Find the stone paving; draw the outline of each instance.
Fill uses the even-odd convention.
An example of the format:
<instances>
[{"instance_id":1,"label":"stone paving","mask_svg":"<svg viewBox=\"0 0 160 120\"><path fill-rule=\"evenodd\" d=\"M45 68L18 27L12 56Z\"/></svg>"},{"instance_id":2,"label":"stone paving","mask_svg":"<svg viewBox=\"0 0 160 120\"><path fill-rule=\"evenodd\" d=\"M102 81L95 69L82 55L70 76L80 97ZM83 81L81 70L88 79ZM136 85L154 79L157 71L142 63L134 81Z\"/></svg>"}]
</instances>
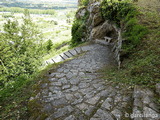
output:
<instances>
[{"instance_id":1,"label":"stone paving","mask_svg":"<svg viewBox=\"0 0 160 120\"><path fill-rule=\"evenodd\" d=\"M97 71L97 70L113 63L109 47L103 46L96 44L90 45L91 48L87 53L76 58L72 60L60 65L55 71L49 74L48 78L48 82L42 84L40 92L35 96L40 100L43 105L41 111L47 113L45 120L130 120L130 117L126 117L125 114L128 113L128 114L132 113L132 107L133 101L132 97L133 93L133 90L121 86L112 86L111 82L106 82ZM42 120L42 118L38 118L35 120ZM139 118L134 120L140 120ZM157 118L153 120L158 120Z\"/></svg>"}]
</instances>

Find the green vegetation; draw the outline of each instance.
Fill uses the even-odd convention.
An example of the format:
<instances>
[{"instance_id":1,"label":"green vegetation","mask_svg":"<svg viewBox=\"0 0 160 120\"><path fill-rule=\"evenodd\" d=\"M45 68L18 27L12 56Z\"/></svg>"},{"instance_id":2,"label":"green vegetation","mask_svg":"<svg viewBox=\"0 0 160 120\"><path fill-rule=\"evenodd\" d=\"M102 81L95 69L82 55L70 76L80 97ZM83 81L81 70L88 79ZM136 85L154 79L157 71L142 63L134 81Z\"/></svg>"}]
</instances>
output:
<instances>
[{"instance_id":1,"label":"green vegetation","mask_svg":"<svg viewBox=\"0 0 160 120\"><path fill-rule=\"evenodd\" d=\"M24 11L24 9L19 7L9 7L11 8L7 7L2 7L1 9L0 7L0 12L6 12L19 13L23 13ZM55 10L50 9L46 10L36 9L29 9L30 14L47 14L54 15L55 14Z\"/></svg>"},{"instance_id":2,"label":"green vegetation","mask_svg":"<svg viewBox=\"0 0 160 120\"><path fill-rule=\"evenodd\" d=\"M72 44L71 42L72 46L75 46L81 43L82 42L81 39L86 36L85 35L84 33L85 31L86 30L84 21L82 20L75 20L72 27L72 42L71 40Z\"/></svg>"},{"instance_id":3,"label":"green vegetation","mask_svg":"<svg viewBox=\"0 0 160 120\"><path fill-rule=\"evenodd\" d=\"M101 5L102 17L103 15L104 19L109 20L114 23L123 30L123 38L127 39L123 42L122 50L123 48L123 54L129 54L136 46L140 44L141 40L147 32L147 30L145 26L139 24L137 18L140 13L139 12L134 5L126 1L113 1L111 2L107 0L104 0Z\"/></svg>"},{"instance_id":4,"label":"green vegetation","mask_svg":"<svg viewBox=\"0 0 160 120\"><path fill-rule=\"evenodd\" d=\"M28 80L23 82L23 86L21 80L21 84L17 84L17 86L18 88L13 89L16 91L5 91L8 92L12 92L12 95L5 99L5 101L1 101L0 106L0 119L7 120L9 119L14 120L20 119L25 120L29 119L31 113L32 115L33 111L35 113L39 113L39 115L43 116L43 114L39 111L38 107L42 106L40 105L33 100L28 100L32 97L30 96L34 96L35 93L38 92L40 85L43 84L44 80L46 80L46 73L47 75L50 71L55 69L60 63L56 63L58 64L52 64L47 66L45 69L41 70L41 69L32 75L32 78L28 79L26 79ZM36 108L37 106L37 110ZM36 116L35 114L34 116ZM29 108L31 109L28 109ZM35 109L32 109L33 108Z\"/></svg>"},{"instance_id":5,"label":"green vegetation","mask_svg":"<svg viewBox=\"0 0 160 120\"><path fill-rule=\"evenodd\" d=\"M44 60L48 59L69 49L70 48L69 44L71 39L71 32L70 30L74 13L76 11L72 9L70 10L62 10L57 12L53 15L49 14L49 15L40 14L42 15L34 14L30 15L28 10L25 10L25 14L12 12L6 13L0 12L0 31L2 31L0 34L0 82L0 119L28 119L28 106L27 108L28 101L31 95L31 87L35 84L41 80L42 69L45 67L41 65ZM66 21L69 20L70 22Z\"/></svg>"},{"instance_id":6,"label":"green vegetation","mask_svg":"<svg viewBox=\"0 0 160 120\"><path fill-rule=\"evenodd\" d=\"M42 54L40 50L41 49L42 49L41 41L41 37L39 34L39 32L34 24L33 24L31 19L27 10L26 10L24 14L23 21L22 25L20 27L16 20L13 21L9 20L4 25L4 31L7 33L3 33L1 36L1 41L0 39L1 45L0 43L1 55L0 53L1 58L0 58L2 66L1 65L2 75L0 79L1 87L2 88L8 86L16 81L17 81L18 77L22 78L32 74L34 72L35 72L40 62L36 60L39 59Z\"/></svg>"},{"instance_id":7,"label":"green vegetation","mask_svg":"<svg viewBox=\"0 0 160 120\"><path fill-rule=\"evenodd\" d=\"M74 46L78 45L78 44L82 43L82 39L85 39L87 30L86 28L86 24L88 17L89 19L89 14L87 11L84 16L84 17L77 19L79 18L75 18L74 22L72 26L72 33L71 31L72 36L71 45Z\"/></svg>"},{"instance_id":8,"label":"green vegetation","mask_svg":"<svg viewBox=\"0 0 160 120\"><path fill-rule=\"evenodd\" d=\"M1 64L0 68L1 72L0 81L0 99L1 103L0 104L1 105L10 101L11 100L20 98L16 98L17 94L20 95L20 91L23 90L24 86L28 85L35 74L38 70L38 68L41 63L40 59L43 54L42 44L41 37L39 34L39 31L34 23L33 23L27 10L25 10L23 20L23 24L19 25L17 20L12 21L8 20L4 25L4 29L5 33L2 33L0 39L0 64ZM8 109L8 107L13 106L10 104L5 108Z\"/></svg>"},{"instance_id":9,"label":"green vegetation","mask_svg":"<svg viewBox=\"0 0 160 120\"><path fill-rule=\"evenodd\" d=\"M51 40L48 40L47 43L46 47L48 52L49 51L52 49L53 44Z\"/></svg>"},{"instance_id":10,"label":"green vegetation","mask_svg":"<svg viewBox=\"0 0 160 120\"><path fill-rule=\"evenodd\" d=\"M113 81L117 83L121 83L128 84L132 86L137 85L141 85L141 86L154 88L156 83L160 82L160 68L159 70L160 62L160 55L159 57L160 51L160 43L159 45L160 37L160 17L153 7L152 6L152 11L147 9L147 8L135 5L136 9L137 7L138 14L135 15L137 16L128 17L132 12L126 15L126 18L123 20L127 19L129 21L125 22L125 28L124 37L126 37L126 41L123 45L123 50L126 49L127 51L125 55L120 57L123 59L120 70L115 69L117 68L112 68L108 70L105 70L109 68L106 68L104 70L105 79ZM146 33L146 29L148 30L148 34L144 35ZM138 47L133 47L136 45ZM125 43L128 42L130 43ZM127 58L125 57L128 56Z\"/></svg>"},{"instance_id":11,"label":"green vegetation","mask_svg":"<svg viewBox=\"0 0 160 120\"><path fill-rule=\"evenodd\" d=\"M81 0L81 6L87 6L89 4L89 0Z\"/></svg>"}]
</instances>

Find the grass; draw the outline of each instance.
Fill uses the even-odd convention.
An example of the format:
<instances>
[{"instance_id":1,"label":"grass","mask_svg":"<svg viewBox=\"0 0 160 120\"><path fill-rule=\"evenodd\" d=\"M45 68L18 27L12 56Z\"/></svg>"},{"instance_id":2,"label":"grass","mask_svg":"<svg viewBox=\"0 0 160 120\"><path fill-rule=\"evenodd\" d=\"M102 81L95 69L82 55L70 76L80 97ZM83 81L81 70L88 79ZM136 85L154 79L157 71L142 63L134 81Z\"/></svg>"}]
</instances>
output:
<instances>
[{"instance_id":1,"label":"grass","mask_svg":"<svg viewBox=\"0 0 160 120\"><path fill-rule=\"evenodd\" d=\"M15 82L17 83L14 83L18 85L16 89L8 88L4 90L3 91L5 95L11 93L11 95L4 97L3 95L3 102L2 100L0 104L1 108L0 113L1 114L0 119L4 119L2 120L9 119L18 119L23 113L23 116L27 116L27 102L30 97L30 87L34 84L33 80L28 78L27 80L23 80L26 82L21 81L17 81L20 83ZM21 84L21 88L19 85L17 84ZM12 91L15 90L14 92Z\"/></svg>"},{"instance_id":2,"label":"grass","mask_svg":"<svg viewBox=\"0 0 160 120\"><path fill-rule=\"evenodd\" d=\"M160 56L160 31L160 17L157 13L150 10L149 10L142 7L138 9L141 13L138 18L140 24L145 26L147 27L149 31L147 35L141 39L141 43L135 48L133 50L132 54L130 54L128 58L123 57L121 69L119 71L116 67L115 69L114 67L108 70L106 70L107 68L101 71L104 73L104 76L107 80L116 82L117 83L122 83L127 84L132 86L136 85L140 85L145 87L149 87L155 89L155 84L160 82Z\"/></svg>"},{"instance_id":3,"label":"grass","mask_svg":"<svg viewBox=\"0 0 160 120\"><path fill-rule=\"evenodd\" d=\"M32 85L32 89L30 95L30 97L35 97L39 92L41 88L39 87L44 83L49 83L48 79L47 79L49 74L55 71L56 68L60 65L65 62L67 62L67 60L65 61L54 64L51 64L44 68L45 69L39 70L42 72L37 76L36 81L37 79L36 84L34 84ZM42 104L39 104L39 102L37 102L37 99L30 99L32 100L28 100L27 109L28 109L27 114L28 112L28 116L32 116L33 117L29 119L36 119L38 117L43 120L44 119L45 119L47 114L43 112L41 112Z\"/></svg>"},{"instance_id":4,"label":"grass","mask_svg":"<svg viewBox=\"0 0 160 120\"><path fill-rule=\"evenodd\" d=\"M70 49L71 48L67 45L63 47L62 47L59 49L58 50L54 49L49 52L49 54L45 55L43 59L46 60L47 60L52 57L62 53Z\"/></svg>"},{"instance_id":5,"label":"grass","mask_svg":"<svg viewBox=\"0 0 160 120\"><path fill-rule=\"evenodd\" d=\"M1 100L0 107L0 119L4 120L8 120L25 119L29 119L28 117L30 116L28 112L29 108L27 107L29 102L30 97L33 96L33 90L34 92L36 87L38 90L37 86L39 86L43 81L44 76L49 73L47 72L52 69L52 70L58 68L56 67L62 63L62 62L60 63L49 65L46 67L42 69L41 69L30 78L32 79L28 79L26 82L24 79L25 83L22 81L19 82L19 84L24 84L20 87L17 83L18 90L17 87L15 92L9 97L6 97L2 102ZM7 89L6 92L9 92L10 89Z\"/></svg>"}]
</instances>

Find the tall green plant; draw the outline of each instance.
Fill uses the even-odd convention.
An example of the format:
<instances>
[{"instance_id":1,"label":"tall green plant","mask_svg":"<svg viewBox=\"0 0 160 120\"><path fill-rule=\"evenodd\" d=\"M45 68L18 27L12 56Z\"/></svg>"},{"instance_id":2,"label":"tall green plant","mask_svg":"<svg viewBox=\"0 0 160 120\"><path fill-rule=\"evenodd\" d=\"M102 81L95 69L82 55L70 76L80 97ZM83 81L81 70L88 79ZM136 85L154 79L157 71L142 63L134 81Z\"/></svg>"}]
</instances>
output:
<instances>
[{"instance_id":1,"label":"tall green plant","mask_svg":"<svg viewBox=\"0 0 160 120\"><path fill-rule=\"evenodd\" d=\"M82 38L85 37L85 33L86 29L85 24L83 20L75 20L72 26L72 38L71 42L72 44L70 45L75 46L78 44L82 42Z\"/></svg>"},{"instance_id":2,"label":"tall green plant","mask_svg":"<svg viewBox=\"0 0 160 120\"><path fill-rule=\"evenodd\" d=\"M89 0L81 0L81 5L83 6L87 6L89 4Z\"/></svg>"},{"instance_id":3,"label":"tall green plant","mask_svg":"<svg viewBox=\"0 0 160 120\"><path fill-rule=\"evenodd\" d=\"M73 23L71 32L72 36L71 44L72 46L76 46L78 44L82 42L82 38L84 38L85 40L87 31L86 24L86 23L89 17L89 13L87 10L85 14L83 17L79 18L75 18L74 22Z\"/></svg>"},{"instance_id":4,"label":"tall green plant","mask_svg":"<svg viewBox=\"0 0 160 120\"><path fill-rule=\"evenodd\" d=\"M52 48L53 44L52 40L48 40L47 43L46 47L47 51L50 51Z\"/></svg>"},{"instance_id":5,"label":"tall green plant","mask_svg":"<svg viewBox=\"0 0 160 120\"><path fill-rule=\"evenodd\" d=\"M5 33L1 34L0 39L0 71L1 69L0 74L1 74L0 79L0 89L2 89L8 86L11 87L14 83L18 82L19 78L20 78L24 80L32 75L37 69L40 63L40 58L43 52L41 41L42 39L39 31L36 26L32 21L30 16L28 10L26 10L25 9L22 26L18 24L17 20L12 20L14 21L8 20L4 25L4 29Z\"/></svg>"}]
</instances>

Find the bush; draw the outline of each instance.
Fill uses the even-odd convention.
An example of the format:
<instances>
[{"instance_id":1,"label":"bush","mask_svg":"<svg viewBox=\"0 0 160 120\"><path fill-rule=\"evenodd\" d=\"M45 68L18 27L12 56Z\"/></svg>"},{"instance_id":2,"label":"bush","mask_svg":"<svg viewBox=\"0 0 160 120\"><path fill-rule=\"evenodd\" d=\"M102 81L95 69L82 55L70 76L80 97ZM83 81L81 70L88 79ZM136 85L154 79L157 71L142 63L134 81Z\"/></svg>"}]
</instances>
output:
<instances>
[{"instance_id":1,"label":"bush","mask_svg":"<svg viewBox=\"0 0 160 120\"><path fill-rule=\"evenodd\" d=\"M108 2L108 0L104 0L101 5L101 12L104 19L108 20L114 23L123 30L123 37L127 40L122 43L123 52L125 52L122 54L127 54L131 52L133 48L135 48L140 42L140 41L144 36L147 32L147 31L146 27L143 26L138 23L137 17L139 13L137 10L131 3L123 1L124 2Z\"/></svg>"},{"instance_id":2,"label":"bush","mask_svg":"<svg viewBox=\"0 0 160 120\"><path fill-rule=\"evenodd\" d=\"M48 52L52 49L53 44L51 40L49 40L48 39L46 48Z\"/></svg>"},{"instance_id":3,"label":"bush","mask_svg":"<svg viewBox=\"0 0 160 120\"><path fill-rule=\"evenodd\" d=\"M83 6L87 6L89 4L89 0L81 0L81 5Z\"/></svg>"},{"instance_id":4,"label":"bush","mask_svg":"<svg viewBox=\"0 0 160 120\"><path fill-rule=\"evenodd\" d=\"M85 33L84 33L86 30L85 24L84 24L83 20L75 20L72 26L72 36L71 45L73 46L75 46L83 41L80 40L84 37L85 37Z\"/></svg>"},{"instance_id":5,"label":"bush","mask_svg":"<svg viewBox=\"0 0 160 120\"><path fill-rule=\"evenodd\" d=\"M136 13L137 12L135 8L133 7L131 3L125 2L108 2L108 0L104 0L101 5L101 12L103 17L108 20L112 21L118 25L120 28L121 21L123 21L126 16L131 12L136 11L133 13ZM130 18L135 17L135 14L132 15L134 16L130 16Z\"/></svg>"},{"instance_id":6,"label":"bush","mask_svg":"<svg viewBox=\"0 0 160 120\"><path fill-rule=\"evenodd\" d=\"M74 46L75 46L82 42L82 38L86 39L87 30L86 25L86 23L89 17L89 12L87 11L83 17L76 19L75 19L73 23L71 32L72 36L71 45Z\"/></svg>"}]
</instances>

